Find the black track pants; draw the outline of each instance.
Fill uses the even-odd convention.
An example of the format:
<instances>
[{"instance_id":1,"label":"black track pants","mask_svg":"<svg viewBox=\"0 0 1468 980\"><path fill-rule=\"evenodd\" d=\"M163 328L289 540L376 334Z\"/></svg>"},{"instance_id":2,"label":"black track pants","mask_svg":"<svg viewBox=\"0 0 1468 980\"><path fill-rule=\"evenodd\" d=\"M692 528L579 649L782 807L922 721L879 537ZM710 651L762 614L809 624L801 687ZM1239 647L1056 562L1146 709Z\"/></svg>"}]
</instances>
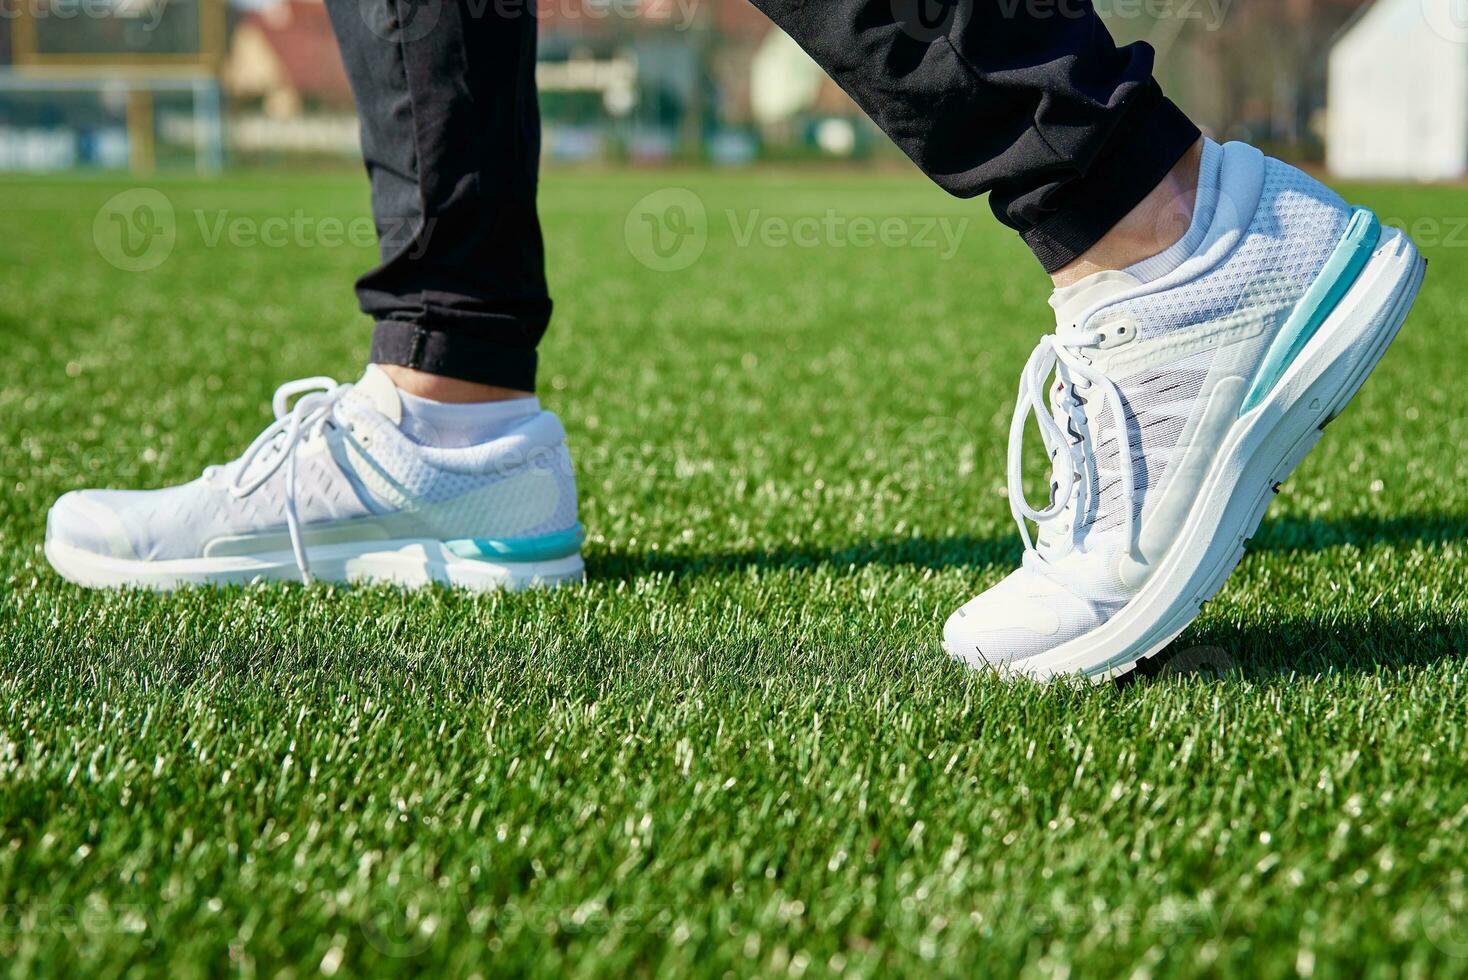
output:
<instances>
[{"instance_id":1,"label":"black track pants","mask_svg":"<svg viewBox=\"0 0 1468 980\"><path fill-rule=\"evenodd\" d=\"M536 23L531 0L327 0L362 119L362 140L381 245L381 264L357 283L361 307L376 320L371 359L510 388L533 389L537 346L550 318L542 240L535 209L540 132L534 81ZM1118 49L1087 0L752 0L799 43L929 177L956 196L988 194L996 216L1019 232L1048 272L1059 268L1086 250L1147 194L1197 139L1199 131L1152 80L1153 51L1142 42Z\"/></svg>"}]
</instances>

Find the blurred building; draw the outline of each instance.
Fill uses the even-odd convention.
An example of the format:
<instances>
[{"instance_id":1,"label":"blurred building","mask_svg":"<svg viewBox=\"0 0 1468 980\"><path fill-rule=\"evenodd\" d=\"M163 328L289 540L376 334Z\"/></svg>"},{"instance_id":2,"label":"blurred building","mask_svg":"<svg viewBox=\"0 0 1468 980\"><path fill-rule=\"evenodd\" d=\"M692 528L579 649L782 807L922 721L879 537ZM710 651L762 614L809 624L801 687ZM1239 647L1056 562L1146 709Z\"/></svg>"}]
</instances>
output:
<instances>
[{"instance_id":1,"label":"blurred building","mask_svg":"<svg viewBox=\"0 0 1468 980\"><path fill-rule=\"evenodd\" d=\"M352 95L324 3L319 0L278 0L268 6L248 12L235 23L220 75L230 102L229 140L232 151L254 160L284 156L353 156L360 145Z\"/></svg>"},{"instance_id":2,"label":"blurred building","mask_svg":"<svg viewBox=\"0 0 1468 980\"><path fill-rule=\"evenodd\" d=\"M316 0L285 0L243 16L233 30L222 77L228 93L235 100L253 102L264 114L276 118L294 118L309 112L339 112L353 110L352 94L340 58L331 55L335 40L324 4Z\"/></svg>"},{"instance_id":3,"label":"blurred building","mask_svg":"<svg viewBox=\"0 0 1468 980\"><path fill-rule=\"evenodd\" d=\"M1468 173L1468 25L1453 0L1377 0L1344 30L1329 54L1328 158L1331 171L1343 177L1427 180L1457 179Z\"/></svg>"},{"instance_id":4,"label":"blurred building","mask_svg":"<svg viewBox=\"0 0 1468 980\"><path fill-rule=\"evenodd\" d=\"M558 0L541 4L539 84L548 156L565 160L597 158L650 162L677 157L733 164L771 155L854 156L880 144L873 128L849 99L747 0L647 0L610 4L605 0ZM818 73L822 82L790 100L778 119L760 111L759 90L791 80L760 57L772 47L794 49L785 63L798 66L796 74ZM863 136L835 144L818 138L821 127L835 121Z\"/></svg>"},{"instance_id":5,"label":"blurred building","mask_svg":"<svg viewBox=\"0 0 1468 980\"><path fill-rule=\"evenodd\" d=\"M1371 0L1156 0L1098 3L1118 43L1144 39L1157 50L1156 72L1165 89L1204 129L1217 138L1247 140L1287 159L1317 161L1324 157L1327 57L1334 37Z\"/></svg>"},{"instance_id":6,"label":"blurred building","mask_svg":"<svg viewBox=\"0 0 1468 980\"><path fill-rule=\"evenodd\" d=\"M77 166L150 168L190 163L213 170L223 158L254 163L331 157L352 159L358 146L350 91L322 0L234 0L226 16L226 0L87 0L87 15L66 16L78 0L18 0L20 17L0 16L0 169L60 169ZM670 159L739 163L770 156L860 156L871 151L892 152L846 96L746 0L546 0L539 5L540 59L537 73L544 117L546 154L553 159L652 162Z\"/></svg>"},{"instance_id":7,"label":"blurred building","mask_svg":"<svg viewBox=\"0 0 1468 980\"><path fill-rule=\"evenodd\" d=\"M159 165L189 165L206 172L219 169L224 159L221 97L218 76L227 25L225 0L86 0L23 0L5 5L0 17L0 169L50 170L81 166L148 170Z\"/></svg>"},{"instance_id":8,"label":"blurred building","mask_svg":"<svg viewBox=\"0 0 1468 980\"><path fill-rule=\"evenodd\" d=\"M79 0L14 0L0 20L0 169L187 166L213 171L225 161L301 163L305 159L354 160L358 137L345 77L322 0L85 0L86 17L63 17ZM1344 173L1365 176L1455 177L1466 169L1468 41L1453 17L1453 0L1231 0L1096 0L1118 42L1145 40L1157 50L1157 73L1165 88L1212 136L1248 140L1288 159L1321 160L1327 156ZM540 0L538 78L548 159L649 163L673 159L731 165L770 159L897 158L899 153L805 54L746 0Z\"/></svg>"}]
</instances>

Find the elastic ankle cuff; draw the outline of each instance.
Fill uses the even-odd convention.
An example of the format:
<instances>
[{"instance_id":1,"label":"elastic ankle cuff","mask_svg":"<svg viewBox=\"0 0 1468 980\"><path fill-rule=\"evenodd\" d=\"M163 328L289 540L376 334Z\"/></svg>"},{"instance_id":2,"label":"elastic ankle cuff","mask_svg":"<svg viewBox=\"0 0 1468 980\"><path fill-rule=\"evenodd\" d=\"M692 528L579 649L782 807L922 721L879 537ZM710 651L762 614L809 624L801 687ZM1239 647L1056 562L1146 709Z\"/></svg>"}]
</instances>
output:
<instances>
[{"instance_id":1,"label":"elastic ankle cuff","mask_svg":"<svg viewBox=\"0 0 1468 980\"><path fill-rule=\"evenodd\" d=\"M1107 147L1084 176L1066 185L1060 210L1022 236L1048 273L1055 272L1080 257L1150 193L1202 135L1198 127L1153 83L1137 93L1108 140Z\"/></svg>"},{"instance_id":2,"label":"elastic ankle cuff","mask_svg":"<svg viewBox=\"0 0 1468 980\"><path fill-rule=\"evenodd\" d=\"M1221 146L1209 139L1205 139L1198 177L1198 186L1193 205L1193 212L1187 229L1176 243L1159 253L1130 266L1124 270L1142 282L1152 282L1173 271L1194 254L1207 236L1216 215L1221 178L1223 151Z\"/></svg>"},{"instance_id":3,"label":"elastic ankle cuff","mask_svg":"<svg viewBox=\"0 0 1468 980\"><path fill-rule=\"evenodd\" d=\"M526 391L534 391L538 359L535 349L506 346L471 335L451 333L401 321L379 321L374 327L370 360L374 363L397 365L470 382Z\"/></svg>"}]
</instances>

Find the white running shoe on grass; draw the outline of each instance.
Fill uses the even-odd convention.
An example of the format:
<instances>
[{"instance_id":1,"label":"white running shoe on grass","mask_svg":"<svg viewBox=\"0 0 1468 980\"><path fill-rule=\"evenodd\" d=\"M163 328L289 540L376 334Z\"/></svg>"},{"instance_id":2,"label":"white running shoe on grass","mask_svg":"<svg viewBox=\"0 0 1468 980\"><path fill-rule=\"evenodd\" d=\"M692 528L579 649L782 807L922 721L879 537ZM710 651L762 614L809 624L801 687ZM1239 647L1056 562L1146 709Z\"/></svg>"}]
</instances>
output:
<instances>
[{"instance_id":1,"label":"white running shoe on grass","mask_svg":"<svg viewBox=\"0 0 1468 980\"><path fill-rule=\"evenodd\" d=\"M552 413L536 410L494 441L464 448L439 448L414 441L401 429L402 405L391 379L371 366L355 386L317 377L281 386L274 399L275 420L236 462L207 469L201 478L184 485L153 491L81 490L62 495L48 515L45 552L52 566L68 580L90 587L129 586L163 589L195 584L239 584L262 580L382 582L413 586L434 582L480 590L562 584L583 579L575 483L562 425Z\"/></svg>"},{"instance_id":2,"label":"white running shoe on grass","mask_svg":"<svg viewBox=\"0 0 1468 980\"><path fill-rule=\"evenodd\" d=\"M1408 239L1304 174L1241 143L1205 147L1194 225L1175 248L1128 271L1099 273L1053 295L1058 331L1042 340L1022 374L1010 445L1009 498L1026 545L1022 568L954 613L945 626L946 650L967 663L1040 679L1076 674L1098 681L1121 674L1162 650L1193 620L1238 563L1275 492L1358 390L1402 325L1419 288L1426 265ZM1037 417L1053 470L1051 501L1041 509L1026 502L1021 474L1023 434L1031 412ZM1032 543L1027 520L1039 529Z\"/></svg>"}]
</instances>

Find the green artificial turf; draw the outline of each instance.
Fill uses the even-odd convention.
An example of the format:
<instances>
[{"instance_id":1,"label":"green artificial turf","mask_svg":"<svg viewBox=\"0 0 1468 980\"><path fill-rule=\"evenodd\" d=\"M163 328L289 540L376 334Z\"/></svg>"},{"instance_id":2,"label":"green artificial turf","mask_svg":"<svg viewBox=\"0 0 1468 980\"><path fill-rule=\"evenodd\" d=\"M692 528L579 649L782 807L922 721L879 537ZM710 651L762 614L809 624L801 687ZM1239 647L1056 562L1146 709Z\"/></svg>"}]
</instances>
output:
<instances>
[{"instance_id":1,"label":"green artificial turf","mask_svg":"<svg viewBox=\"0 0 1468 980\"><path fill-rule=\"evenodd\" d=\"M80 486L161 487L237 455L265 422L274 385L309 373L355 377L368 339L349 287L374 254L360 233L367 192L357 176L250 175L154 183L173 209L173 251L150 272L120 269L107 203L122 180L0 179L0 963L16 975L817 975L1440 974L1468 970L1468 691L1464 612L1468 189L1352 188L1351 197L1416 230L1433 264L1416 312L1367 387L1284 489L1235 575L1177 646L1204 668L1098 688L1011 686L948 662L937 642L947 612L1006 574L1021 552L1003 491L1007 429L1018 369L1048 323L1044 276L980 203L951 200L916 177L799 173L551 174L542 194L557 320L543 348L541 398L566 421L578 466L590 580L584 588L509 597L292 586L162 596L80 591L52 574L40 553L46 509L58 493ZM696 235L648 253L643 214L683 229L669 202L708 226L701 255Z\"/></svg>"}]
</instances>

